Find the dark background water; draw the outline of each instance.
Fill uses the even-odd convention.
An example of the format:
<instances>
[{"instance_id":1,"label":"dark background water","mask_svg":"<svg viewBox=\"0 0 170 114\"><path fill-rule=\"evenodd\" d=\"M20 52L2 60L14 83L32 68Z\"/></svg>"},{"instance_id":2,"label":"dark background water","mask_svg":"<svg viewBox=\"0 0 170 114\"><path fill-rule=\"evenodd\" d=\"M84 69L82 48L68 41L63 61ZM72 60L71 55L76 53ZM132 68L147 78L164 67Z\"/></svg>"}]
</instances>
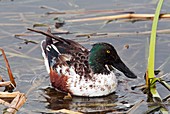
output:
<instances>
[{"instance_id":1,"label":"dark background water","mask_svg":"<svg viewBox=\"0 0 170 114\"><path fill-rule=\"evenodd\" d=\"M66 12L75 11L73 12L92 10L111 10L132 11L136 13L154 13L155 11L157 0L143 0L139 1L133 0L106 0L108 1L100 0L49 0L51 1L43 0L16 0L12 1L8 0L0 0L0 47L4 49L6 53L17 83L17 90L27 94L27 101L23 107L19 111L20 114L48 112L55 110L64 108L76 111L87 112L111 112L114 110L126 109L124 105L118 106L106 106L105 104L123 103L134 104L142 100L146 101L147 96L139 90L131 90L131 86L136 85L144 84L145 82L143 78L147 65L148 47L150 34L141 34L151 30L152 21L140 21L133 23L126 20L119 20L113 21L108 24L104 21L69 22L69 20L92 17L101 16L113 15L113 12L109 13L89 13L81 14L77 13L45 15L48 12L55 11ZM125 77L118 77L119 81L119 85L115 94L102 98L87 98L75 97L71 100L63 100L64 94L54 91L50 86L49 78L45 68L41 54L40 43L45 37L40 35L31 35L34 33L28 33L27 28L32 28L33 25L39 23L49 24L54 31L54 25L57 17L66 21L66 24L61 29L75 34L62 35L63 37L72 39L81 43L89 49L90 45L96 42L109 42L114 45L123 61L135 72L138 77L138 80L130 80ZM156 58L155 69L160 69L164 74L168 74L163 78L166 80L170 80L169 73L170 61L169 53L170 55L170 38L169 33L159 33L157 39ZM86 34L88 33L112 33L111 35L101 36L92 36L91 38L83 37L75 37L79 34ZM170 28L170 20L160 20L158 28L160 30L166 30ZM0 57L0 72L4 79L8 80L8 77L4 69L5 67L4 62L2 57ZM158 83L157 87L160 94L163 98L170 93ZM24 34L28 35L20 38L37 42L38 44L29 43L25 45L24 40L18 39L14 37L17 34ZM162 13L170 13L170 1L165 1L162 9ZM145 101L135 112L142 113L148 111L148 106ZM47 28L40 27L36 29L46 30ZM87 106L87 104L96 104L96 106ZM125 45L129 45L129 49L125 49ZM4 107L0 105L1 113ZM97 104L104 104L102 106ZM46 8L42 8L43 5Z\"/></svg>"}]
</instances>

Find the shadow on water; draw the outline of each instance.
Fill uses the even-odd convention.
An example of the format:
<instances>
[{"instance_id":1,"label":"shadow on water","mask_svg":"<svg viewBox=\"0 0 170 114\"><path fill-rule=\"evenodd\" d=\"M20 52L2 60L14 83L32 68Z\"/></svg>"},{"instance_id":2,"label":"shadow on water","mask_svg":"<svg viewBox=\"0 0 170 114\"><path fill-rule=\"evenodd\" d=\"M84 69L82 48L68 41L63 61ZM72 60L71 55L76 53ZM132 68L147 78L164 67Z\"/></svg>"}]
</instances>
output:
<instances>
[{"instance_id":1,"label":"shadow on water","mask_svg":"<svg viewBox=\"0 0 170 114\"><path fill-rule=\"evenodd\" d=\"M114 93L105 97L100 97L92 98L86 97L72 96L72 98L64 98L68 95L67 94L56 90L54 88L48 87L44 89L42 89L42 90L44 94L43 95L46 100L49 104L46 107L46 108L54 110L57 110L65 108L66 109L70 109L88 113L93 112L108 112L112 110L112 112L117 105L118 104L115 104L117 101L118 96ZM108 105L109 104L111 105ZM115 109L116 111L116 108Z\"/></svg>"}]
</instances>

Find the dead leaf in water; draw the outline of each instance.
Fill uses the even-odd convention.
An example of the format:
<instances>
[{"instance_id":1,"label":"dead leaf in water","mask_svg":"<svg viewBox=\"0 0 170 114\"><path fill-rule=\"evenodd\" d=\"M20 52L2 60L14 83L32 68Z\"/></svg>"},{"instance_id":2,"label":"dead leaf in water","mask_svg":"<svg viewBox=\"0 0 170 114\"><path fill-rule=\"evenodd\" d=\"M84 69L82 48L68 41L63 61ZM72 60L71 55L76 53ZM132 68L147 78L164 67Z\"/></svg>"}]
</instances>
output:
<instances>
[{"instance_id":1,"label":"dead leaf in water","mask_svg":"<svg viewBox=\"0 0 170 114\"><path fill-rule=\"evenodd\" d=\"M66 96L65 95L63 99L66 100L72 100L72 97L70 93L69 92Z\"/></svg>"}]
</instances>

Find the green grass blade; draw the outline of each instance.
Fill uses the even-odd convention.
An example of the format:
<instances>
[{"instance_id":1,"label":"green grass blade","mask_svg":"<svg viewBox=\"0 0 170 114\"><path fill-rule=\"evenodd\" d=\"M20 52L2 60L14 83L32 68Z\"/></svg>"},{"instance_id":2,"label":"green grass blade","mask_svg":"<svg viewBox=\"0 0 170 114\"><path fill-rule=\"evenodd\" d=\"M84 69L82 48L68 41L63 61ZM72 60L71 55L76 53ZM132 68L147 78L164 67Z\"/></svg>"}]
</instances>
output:
<instances>
[{"instance_id":1,"label":"green grass blade","mask_svg":"<svg viewBox=\"0 0 170 114\"><path fill-rule=\"evenodd\" d=\"M155 52L156 38L156 32L159 19L160 12L163 2L163 0L159 0L159 1L155 14L152 26L152 30L150 40L149 56L148 61L148 74L149 78L154 78L154 66L155 56Z\"/></svg>"},{"instance_id":2,"label":"green grass blade","mask_svg":"<svg viewBox=\"0 0 170 114\"><path fill-rule=\"evenodd\" d=\"M152 30L150 40L149 54L148 61L148 68L147 66L148 73L148 77L146 78L150 78L146 80L151 81L151 79L155 78L154 72L155 58L155 54L156 38L156 32L159 19L159 17L161 9L163 2L163 0L159 0L155 14L152 26ZM161 99L156 89L156 85L154 82L152 86L150 86L150 84L152 84L153 83L149 82L149 88L151 93L152 93L153 97L156 97Z\"/></svg>"}]
</instances>

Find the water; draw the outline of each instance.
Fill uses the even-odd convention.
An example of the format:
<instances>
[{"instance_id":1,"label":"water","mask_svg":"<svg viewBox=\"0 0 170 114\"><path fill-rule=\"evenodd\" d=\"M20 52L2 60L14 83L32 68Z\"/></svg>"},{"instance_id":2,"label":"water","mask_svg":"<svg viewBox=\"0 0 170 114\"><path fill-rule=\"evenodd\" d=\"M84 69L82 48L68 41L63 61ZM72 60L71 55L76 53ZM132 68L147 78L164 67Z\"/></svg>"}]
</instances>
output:
<instances>
[{"instance_id":1,"label":"water","mask_svg":"<svg viewBox=\"0 0 170 114\"><path fill-rule=\"evenodd\" d=\"M110 9L115 10L133 11L136 13L154 13L156 5L156 1L142 0L144 1L128 0L124 1L116 0L109 0L105 1L101 0L68 0L52 0L48 1L42 0L16 0L12 1L8 0L1 0L0 3L0 47L4 49L6 53L17 83L17 90L27 94L27 101L18 113L21 114L36 114L53 110L63 109L64 108L76 111L94 113L100 112L107 113L112 113L115 111L125 111L129 109L125 104L135 104L143 100L145 100L134 113L143 113L148 110L148 106L146 103L147 96L137 89L132 91L130 86L143 84L145 83L143 76L147 65L148 45L150 34L140 34L151 30L151 21L140 21L133 23L122 20L113 21L108 24L104 21L71 22L67 22L69 20L99 16L113 15L113 13L89 13L81 14L69 13L71 11L102 10L106 10ZM20 36L23 40L15 38L14 35L19 34L25 34L30 35L33 33L28 33L27 28L31 28L34 24L41 23L48 24L54 29L55 20L53 19L57 17L66 20L66 23L61 29L75 34L62 35L63 37L72 39L78 41L88 48L90 48L90 45L95 42L109 42L114 45L123 61L133 70L138 77L138 80L130 80L125 77L118 77L119 81L119 85L116 92L106 97L96 98L89 98L75 97L71 100L67 100L63 99L66 94L54 90L50 86L49 77L46 71L41 54L40 43L45 37L40 35L24 36ZM170 46L169 34L162 33L164 34L158 34L156 53L156 60L155 69L159 68L163 73L168 75L163 79L170 80L169 75L169 56L170 50L168 49ZM78 35L89 33L118 33L104 36L92 36L91 38L83 37L75 37ZM161 20L159 23L159 30L170 28L169 20ZM163 98L170 93L159 84L158 85L158 90ZM162 12L166 13L170 11L169 1L165 1ZM57 14L53 15L46 15L46 13L53 11L67 12L70 14L65 14L61 15ZM38 44L29 43L25 45L24 39L25 39L37 42ZM0 59L0 67L5 67L2 56ZM4 79L9 80L3 70L2 75ZM36 29L46 30L46 28L40 27ZM125 45L129 45L129 50L124 47ZM5 108L0 104L0 110ZM122 33L132 33L127 35ZM169 105L166 106L170 109Z\"/></svg>"}]
</instances>

